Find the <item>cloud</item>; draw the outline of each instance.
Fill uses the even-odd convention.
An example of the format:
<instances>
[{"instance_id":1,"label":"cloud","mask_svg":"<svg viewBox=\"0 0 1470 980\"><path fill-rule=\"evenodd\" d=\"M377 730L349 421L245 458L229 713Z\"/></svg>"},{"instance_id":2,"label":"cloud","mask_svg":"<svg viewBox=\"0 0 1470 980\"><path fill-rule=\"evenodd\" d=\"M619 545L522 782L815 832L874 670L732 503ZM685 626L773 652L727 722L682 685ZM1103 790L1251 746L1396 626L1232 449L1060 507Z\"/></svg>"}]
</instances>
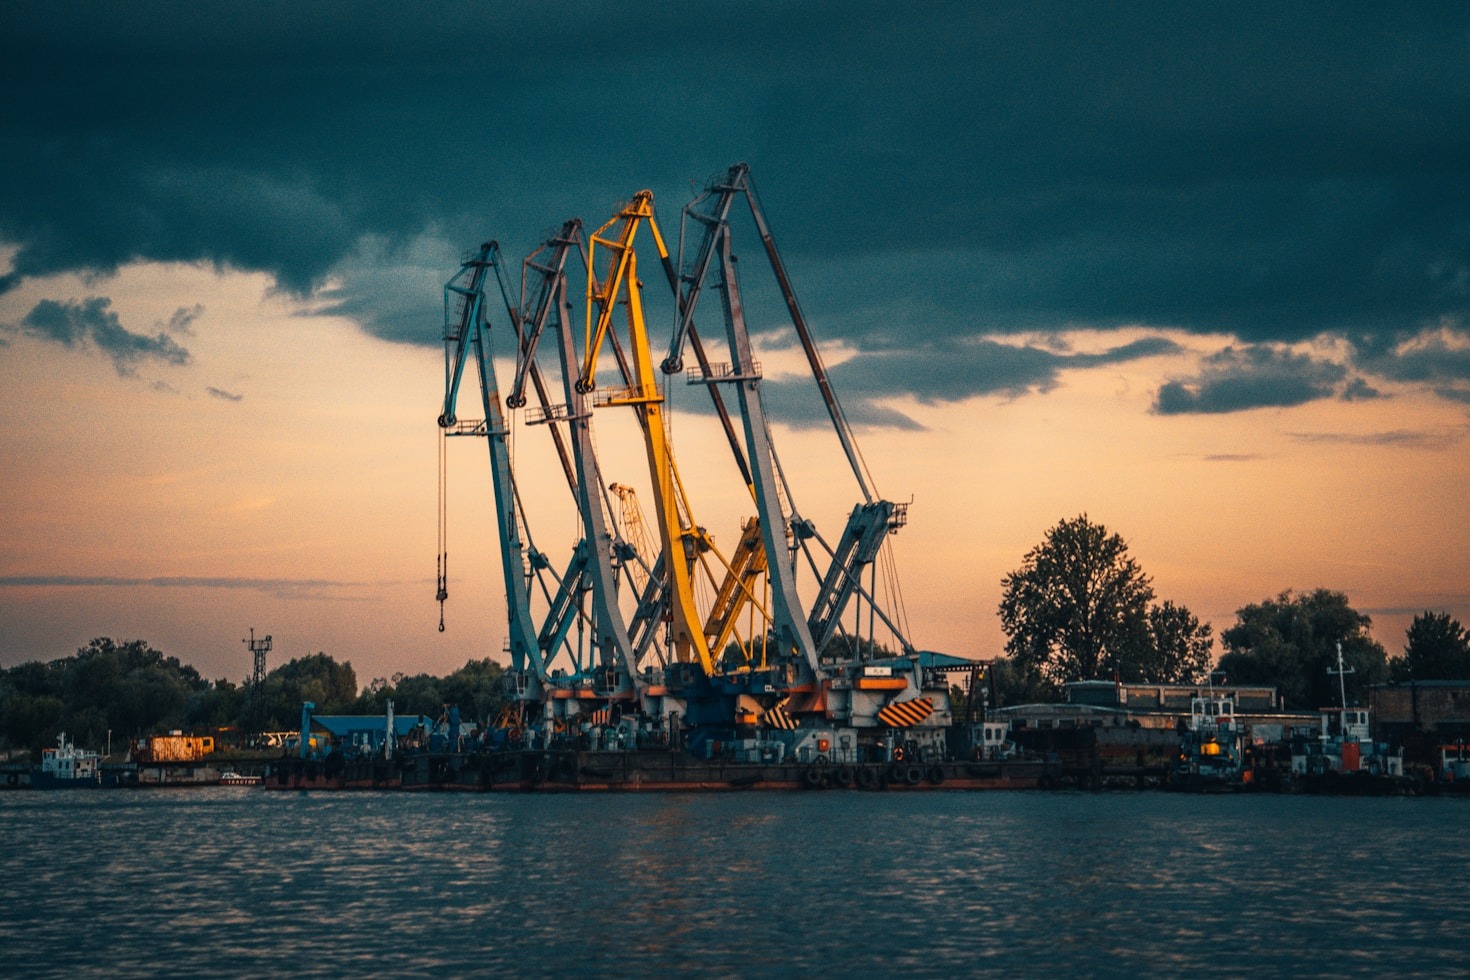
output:
<instances>
[{"instance_id":1,"label":"cloud","mask_svg":"<svg viewBox=\"0 0 1470 980\"><path fill-rule=\"evenodd\" d=\"M1447 400L1455 401L1470 404L1470 387L1460 388L1440 387L1433 390L1438 396Z\"/></svg>"},{"instance_id":2,"label":"cloud","mask_svg":"<svg viewBox=\"0 0 1470 980\"><path fill-rule=\"evenodd\" d=\"M167 323L156 323L155 326L170 333L176 333L193 336L193 322L203 314L205 309L202 304L196 304L191 307L180 307L171 315Z\"/></svg>"},{"instance_id":3,"label":"cloud","mask_svg":"<svg viewBox=\"0 0 1470 980\"><path fill-rule=\"evenodd\" d=\"M1180 5L1162 19L1153 7L935 2L927 19L879 0L705 6L699 14L701 44L689 45L689 15L683 4L437 5L427 11L390 3L119 6L57 3L12 5L0 46L6 180L0 184L0 240L16 247L0 291L27 277L111 269L136 260L192 262L265 273L297 296L330 287L323 310L351 316L379 337L436 345L438 295L461 250L497 237L515 262L534 248L542 230L576 214L594 228L639 187L653 189L671 240L694 180L746 159L795 286L825 339L876 352L902 336L930 352L1005 333L1129 326L1236 335L1244 344L1293 343L1329 333L1400 337L1446 319L1470 323L1470 128L1455 125L1470 87L1470 8L1452 4L1348 8L1326 18L1309 5ZM874 380L902 377L914 398L946 400L963 390L1047 390L1043 358L1011 356L972 385L943 369L932 376L900 356L851 369ZM1214 388L1203 403L1184 385L1164 401L1187 411L1231 400ZM464 52L494 52L494 92L469 108L465 93L486 91L485 61ZM750 262L761 248L747 221L734 238ZM639 42L618 44L635 18Z\"/></svg>"},{"instance_id":4,"label":"cloud","mask_svg":"<svg viewBox=\"0 0 1470 980\"><path fill-rule=\"evenodd\" d=\"M1259 345L1241 348L1229 347L1205 358L1199 375L1190 379L1168 381L1158 390L1153 409L1158 414L1219 414L1265 407L1289 407L1333 396L1347 371L1342 366L1272 345Z\"/></svg>"},{"instance_id":5,"label":"cloud","mask_svg":"<svg viewBox=\"0 0 1470 980\"><path fill-rule=\"evenodd\" d=\"M258 591L284 598L320 598L330 593L364 587L367 583L320 579L166 576L142 578L104 576L34 575L32 576L0 576L0 588L30 587L73 588L122 588L153 587L165 589L210 589Z\"/></svg>"},{"instance_id":6,"label":"cloud","mask_svg":"<svg viewBox=\"0 0 1470 980\"><path fill-rule=\"evenodd\" d=\"M211 397L222 400L233 402L238 402L244 399L244 394L234 393L212 386L207 386L206 391Z\"/></svg>"},{"instance_id":7,"label":"cloud","mask_svg":"<svg viewBox=\"0 0 1470 980\"><path fill-rule=\"evenodd\" d=\"M1454 388L1470 385L1470 330L1459 324L1445 323L1409 334L1396 334L1385 337L1353 337L1353 362L1358 368L1389 380L1433 386L1444 385Z\"/></svg>"},{"instance_id":8,"label":"cloud","mask_svg":"<svg viewBox=\"0 0 1470 980\"><path fill-rule=\"evenodd\" d=\"M1362 446L1386 446L1435 450L1448 448L1457 445L1465 439L1466 433L1461 431L1394 430L1374 433L1290 433L1291 437L1301 442L1328 444Z\"/></svg>"},{"instance_id":9,"label":"cloud","mask_svg":"<svg viewBox=\"0 0 1470 980\"><path fill-rule=\"evenodd\" d=\"M1179 351L1178 345L1163 337L1146 337L1099 353L1077 354L1059 352L1031 344L1004 343L988 338L918 342L907 348L891 347L858 353L827 371L850 422L856 425L915 428L919 425L883 401L911 397L926 405L952 403L975 397L998 395L1012 398L1053 389L1065 370L1115 364ZM828 416L812 379L780 379L762 383L763 400L769 412L784 423L799 425L823 423ZM707 410L701 403L695 410Z\"/></svg>"},{"instance_id":10,"label":"cloud","mask_svg":"<svg viewBox=\"0 0 1470 980\"><path fill-rule=\"evenodd\" d=\"M1341 396L1346 401L1370 400L1383 397L1382 392L1372 386L1364 378L1358 377L1352 379L1342 391Z\"/></svg>"},{"instance_id":11,"label":"cloud","mask_svg":"<svg viewBox=\"0 0 1470 980\"><path fill-rule=\"evenodd\" d=\"M92 297L79 302L43 300L36 304L21 322L21 328L30 335L72 347L94 346L110 357L118 374L125 377L136 373L136 363L142 360L152 360L174 365L185 365L191 359L188 351L163 332L151 337L127 331L110 307L110 298Z\"/></svg>"}]
</instances>

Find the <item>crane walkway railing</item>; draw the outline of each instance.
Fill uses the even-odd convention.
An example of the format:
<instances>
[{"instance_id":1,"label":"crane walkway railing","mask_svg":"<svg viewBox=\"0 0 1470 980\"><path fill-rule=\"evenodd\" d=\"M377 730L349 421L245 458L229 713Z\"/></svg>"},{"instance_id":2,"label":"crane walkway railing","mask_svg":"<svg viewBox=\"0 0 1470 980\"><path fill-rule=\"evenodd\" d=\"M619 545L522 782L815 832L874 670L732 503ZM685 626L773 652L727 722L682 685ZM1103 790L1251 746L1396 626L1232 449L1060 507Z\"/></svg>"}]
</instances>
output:
<instances>
[{"instance_id":1,"label":"crane walkway railing","mask_svg":"<svg viewBox=\"0 0 1470 980\"><path fill-rule=\"evenodd\" d=\"M759 361L752 361L750 368L747 372L740 372L731 362L711 362L706 366L692 366L686 370L686 380L689 385L702 384L729 383L762 380L761 365Z\"/></svg>"},{"instance_id":2,"label":"crane walkway railing","mask_svg":"<svg viewBox=\"0 0 1470 980\"><path fill-rule=\"evenodd\" d=\"M575 419L588 417L587 413L573 414L570 404L549 404L539 407L530 407L525 410L525 423L529 425L544 424L561 421L571 421Z\"/></svg>"},{"instance_id":3,"label":"crane walkway railing","mask_svg":"<svg viewBox=\"0 0 1470 980\"><path fill-rule=\"evenodd\" d=\"M454 437L465 436L476 436L483 437L492 433L485 419L463 419L456 422L444 430L446 436ZM507 430L502 427L494 430L494 434L501 435L507 434Z\"/></svg>"},{"instance_id":4,"label":"crane walkway railing","mask_svg":"<svg viewBox=\"0 0 1470 980\"><path fill-rule=\"evenodd\" d=\"M638 385L624 387L598 388L593 392L593 405L598 408L620 405L647 404L660 403L664 400L655 387L651 393Z\"/></svg>"}]
</instances>

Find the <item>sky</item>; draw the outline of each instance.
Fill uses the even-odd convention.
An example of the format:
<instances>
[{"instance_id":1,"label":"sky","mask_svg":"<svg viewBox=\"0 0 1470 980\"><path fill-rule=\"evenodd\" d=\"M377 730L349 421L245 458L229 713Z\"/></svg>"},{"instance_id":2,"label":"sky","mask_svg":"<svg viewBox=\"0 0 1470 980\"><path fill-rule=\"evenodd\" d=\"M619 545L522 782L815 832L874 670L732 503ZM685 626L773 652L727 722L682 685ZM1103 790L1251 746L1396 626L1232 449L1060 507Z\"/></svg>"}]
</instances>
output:
<instances>
[{"instance_id":1,"label":"sky","mask_svg":"<svg viewBox=\"0 0 1470 980\"><path fill-rule=\"evenodd\" d=\"M1122 536L1158 593L1224 631L1240 608L1289 590L1342 590L1392 656L1414 614L1432 610L1470 624L1470 12L1463 4L893 3L77 3L16 0L0 10L0 666L66 657L96 636L144 640L215 679L249 677L248 631L273 635L272 665L320 651L353 663L360 681L506 658L488 459L472 439L448 445L449 595L441 634L435 584L443 288L466 252L493 238L513 268L570 216L595 229L639 189L652 190L663 232L677 241L681 210L710 176L745 161L878 492L910 506L908 524L891 542L913 644L980 659L1001 654L1000 583L1057 522L1083 514ZM769 285L751 228L732 228L776 441L804 511L834 539L859 496ZM678 383L669 391L676 451L718 538L732 541L741 503L704 402ZM536 432L517 438L517 476L543 506L547 554L570 551L569 497ZM647 479L636 437L598 421L599 452L609 479ZM667 337L673 320L650 299L652 336Z\"/></svg>"}]
</instances>

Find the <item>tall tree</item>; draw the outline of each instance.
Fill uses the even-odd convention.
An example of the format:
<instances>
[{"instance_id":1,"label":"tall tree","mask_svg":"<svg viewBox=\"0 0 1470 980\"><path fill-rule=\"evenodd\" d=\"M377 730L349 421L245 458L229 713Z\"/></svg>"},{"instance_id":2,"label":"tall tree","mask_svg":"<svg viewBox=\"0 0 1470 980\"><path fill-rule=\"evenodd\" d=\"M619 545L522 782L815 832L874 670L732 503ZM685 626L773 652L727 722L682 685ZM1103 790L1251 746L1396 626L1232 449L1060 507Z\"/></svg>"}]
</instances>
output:
<instances>
[{"instance_id":1,"label":"tall tree","mask_svg":"<svg viewBox=\"0 0 1470 980\"><path fill-rule=\"evenodd\" d=\"M1406 633L1407 642L1404 656L1392 659L1390 665L1394 680L1470 679L1470 637L1460 623L1447 613L1434 613L1427 611L1415 617Z\"/></svg>"},{"instance_id":2,"label":"tall tree","mask_svg":"<svg viewBox=\"0 0 1470 980\"><path fill-rule=\"evenodd\" d=\"M1220 635L1226 651L1218 665L1232 683L1275 684L1286 705L1309 709L1336 706L1340 698L1337 671L1337 643L1342 645L1344 664L1351 672L1343 678L1350 703L1364 703L1369 685L1386 680L1388 672L1386 651L1369 633L1371 618L1352 609L1344 593L1320 588L1301 595L1288 590L1271 599L1237 610L1237 622Z\"/></svg>"},{"instance_id":3,"label":"tall tree","mask_svg":"<svg viewBox=\"0 0 1470 980\"><path fill-rule=\"evenodd\" d=\"M1021 568L1004 577L999 614L1008 637L1006 651L1022 672L1035 671L1051 683L1116 676L1126 680L1141 679L1142 655L1150 647L1148 607L1154 596L1150 581L1129 553L1124 539L1082 515L1072 520L1064 520L1046 532L1045 541L1026 554Z\"/></svg>"}]
</instances>

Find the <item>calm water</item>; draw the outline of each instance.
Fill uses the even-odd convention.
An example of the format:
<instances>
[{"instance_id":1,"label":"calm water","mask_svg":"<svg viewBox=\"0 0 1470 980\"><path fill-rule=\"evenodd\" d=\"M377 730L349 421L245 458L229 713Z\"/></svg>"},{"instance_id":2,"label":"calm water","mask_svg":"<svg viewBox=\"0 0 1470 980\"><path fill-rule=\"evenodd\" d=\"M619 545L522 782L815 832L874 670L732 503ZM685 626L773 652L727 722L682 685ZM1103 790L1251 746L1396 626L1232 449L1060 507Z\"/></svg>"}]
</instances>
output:
<instances>
[{"instance_id":1,"label":"calm water","mask_svg":"<svg viewBox=\"0 0 1470 980\"><path fill-rule=\"evenodd\" d=\"M1470 971L1469 800L1178 796L1155 793L755 793L586 797L486 795L297 794L214 787L200 790L0 793L0 838L4 843L0 940L6 976L316 975L741 976L1185 975L1465 974Z\"/></svg>"}]
</instances>

